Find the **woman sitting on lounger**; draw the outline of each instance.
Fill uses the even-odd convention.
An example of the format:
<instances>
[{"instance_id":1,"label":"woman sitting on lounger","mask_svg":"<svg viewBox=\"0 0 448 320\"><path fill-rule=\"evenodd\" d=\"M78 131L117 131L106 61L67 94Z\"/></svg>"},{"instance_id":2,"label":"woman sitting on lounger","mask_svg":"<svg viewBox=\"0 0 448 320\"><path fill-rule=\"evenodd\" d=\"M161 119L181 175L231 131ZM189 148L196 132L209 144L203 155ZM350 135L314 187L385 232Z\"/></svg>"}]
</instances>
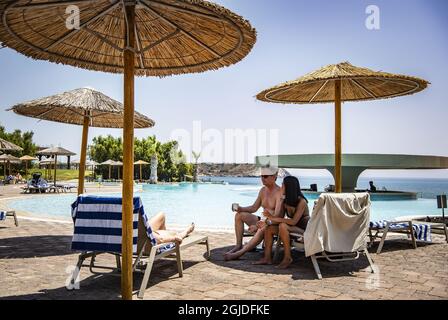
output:
<instances>
[{"instance_id":1,"label":"woman sitting on lounger","mask_svg":"<svg viewBox=\"0 0 448 320\"><path fill-rule=\"evenodd\" d=\"M265 251L264 258L254 264L272 264L272 248L274 235L278 234L284 246L284 256L283 260L278 267L284 269L288 267L292 262L290 242L290 233L303 233L306 227L310 217L307 203L308 201L303 194L301 190L299 181L296 177L288 176L284 178L282 186L283 198L277 207L275 217L268 212L265 212L266 222L268 226L265 230L264 240L265 242ZM278 210L285 213L286 218L280 218L281 215L277 214Z\"/></svg>"},{"instance_id":2,"label":"woman sitting on lounger","mask_svg":"<svg viewBox=\"0 0 448 320\"><path fill-rule=\"evenodd\" d=\"M166 228L166 218L165 213L161 212L149 220L150 225L154 236L158 244L175 242L180 243L190 234L193 232L195 225L193 223L181 232L169 231Z\"/></svg>"}]
</instances>

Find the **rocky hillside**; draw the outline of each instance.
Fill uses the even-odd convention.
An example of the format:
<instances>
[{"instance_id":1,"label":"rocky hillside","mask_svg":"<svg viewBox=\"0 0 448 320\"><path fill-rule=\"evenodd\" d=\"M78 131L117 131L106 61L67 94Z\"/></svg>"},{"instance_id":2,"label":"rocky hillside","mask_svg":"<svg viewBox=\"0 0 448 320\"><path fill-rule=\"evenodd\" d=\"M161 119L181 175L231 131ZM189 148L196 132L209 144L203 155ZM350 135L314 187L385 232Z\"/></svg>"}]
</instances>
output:
<instances>
[{"instance_id":1,"label":"rocky hillside","mask_svg":"<svg viewBox=\"0 0 448 320\"><path fill-rule=\"evenodd\" d=\"M199 175L206 176L222 176L245 177L250 177L257 176L258 168L253 164L226 164L204 163L200 163L199 166Z\"/></svg>"}]
</instances>

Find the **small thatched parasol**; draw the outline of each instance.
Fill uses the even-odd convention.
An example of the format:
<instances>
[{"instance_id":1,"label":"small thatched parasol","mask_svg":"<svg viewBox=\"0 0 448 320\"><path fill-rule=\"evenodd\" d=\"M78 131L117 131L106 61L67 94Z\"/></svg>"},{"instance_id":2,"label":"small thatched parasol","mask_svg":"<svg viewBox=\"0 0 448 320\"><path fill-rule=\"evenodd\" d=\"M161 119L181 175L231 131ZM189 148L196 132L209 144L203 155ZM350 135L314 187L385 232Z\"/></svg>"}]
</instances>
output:
<instances>
[{"instance_id":1,"label":"small thatched parasol","mask_svg":"<svg viewBox=\"0 0 448 320\"><path fill-rule=\"evenodd\" d=\"M28 160L29 161L39 160L35 157L29 156L30 155L26 155L21 157L20 156L20 160L25 162L25 177L27 177L28 164Z\"/></svg>"},{"instance_id":2,"label":"small thatched parasol","mask_svg":"<svg viewBox=\"0 0 448 320\"><path fill-rule=\"evenodd\" d=\"M6 179L6 168L8 165L8 169L10 175L11 173L10 163L20 163L20 159L11 155L7 154L3 154L1 155L0 156L0 162L3 163L4 171L4 179Z\"/></svg>"},{"instance_id":3,"label":"small thatched parasol","mask_svg":"<svg viewBox=\"0 0 448 320\"><path fill-rule=\"evenodd\" d=\"M6 140L0 138L0 150L3 151L21 151L24 149Z\"/></svg>"},{"instance_id":4,"label":"small thatched parasol","mask_svg":"<svg viewBox=\"0 0 448 320\"><path fill-rule=\"evenodd\" d=\"M57 168L57 157L60 156L65 156L69 157L77 154L61 147L52 147L40 151L36 154L46 156L54 156L54 184L56 187L57 174L56 176Z\"/></svg>"},{"instance_id":5,"label":"small thatched parasol","mask_svg":"<svg viewBox=\"0 0 448 320\"><path fill-rule=\"evenodd\" d=\"M114 161L114 164L111 166L116 166L117 168L117 180L120 180L120 167L124 166L123 165L123 162L118 161Z\"/></svg>"},{"instance_id":6,"label":"small thatched parasol","mask_svg":"<svg viewBox=\"0 0 448 320\"><path fill-rule=\"evenodd\" d=\"M382 72L378 72L365 68L356 67L347 62L338 64L329 65L293 81L287 82L263 91L257 95L257 99L262 101L287 104L335 103L335 166L334 173L336 188L336 192L342 192L342 180L341 167L342 161L341 140L341 102L348 101L360 101L390 98L413 94L423 90L428 86L428 82L418 78Z\"/></svg>"},{"instance_id":7,"label":"small thatched parasol","mask_svg":"<svg viewBox=\"0 0 448 320\"><path fill-rule=\"evenodd\" d=\"M114 162L116 161L112 160L108 159L110 160L105 161L99 164L101 165L105 165L109 166L109 174L108 178L111 179L111 167L116 163Z\"/></svg>"},{"instance_id":8,"label":"small thatched parasol","mask_svg":"<svg viewBox=\"0 0 448 320\"><path fill-rule=\"evenodd\" d=\"M18 114L45 120L72 124L83 125L83 130L81 150L81 155L79 163L78 194L84 193L84 183L87 148L88 132L88 127L123 128L124 110L123 105L119 102L91 88L79 88L71 91L18 104L9 109ZM134 118L134 128L148 128L154 126L154 121L136 111Z\"/></svg>"},{"instance_id":9,"label":"small thatched parasol","mask_svg":"<svg viewBox=\"0 0 448 320\"><path fill-rule=\"evenodd\" d=\"M74 1L70 0L29 2L6 0L0 2L0 42L30 57L94 70L118 73L124 73L124 107L123 150L124 173L123 190L122 297L127 300L132 298L133 166L134 84L134 75L164 76L212 70L231 65L240 61L250 52L256 40L256 33L248 21L221 6L202 0L122 0ZM81 20L78 28L67 29L66 20L60 18L66 16L66 9L69 4L78 5ZM139 297L144 293L141 289Z\"/></svg>"},{"instance_id":10,"label":"small thatched parasol","mask_svg":"<svg viewBox=\"0 0 448 320\"><path fill-rule=\"evenodd\" d=\"M139 165L140 171L140 181L142 181L142 165L148 165L149 163L145 161L141 160L134 162L134 165Z\"/></svg>"}]
</instances>

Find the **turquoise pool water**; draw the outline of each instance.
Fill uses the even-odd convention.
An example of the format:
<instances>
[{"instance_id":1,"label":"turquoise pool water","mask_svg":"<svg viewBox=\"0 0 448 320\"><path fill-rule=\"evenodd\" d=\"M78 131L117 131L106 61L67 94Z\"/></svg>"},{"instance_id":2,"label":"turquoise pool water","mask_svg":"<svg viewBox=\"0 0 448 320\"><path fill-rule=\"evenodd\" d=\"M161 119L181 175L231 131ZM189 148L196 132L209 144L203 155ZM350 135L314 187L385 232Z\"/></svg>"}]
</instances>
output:
<instances>
[{"instance_id":1,"label":"turquoise pool water","mask_svg":"<svg viewBox=\"0 0 448 320\"><path fill-rule=\"evenodd\" d=\"M200 228L233 228L233 214L230 209L232 203L236 202L243 206L251 205L256 198L260 187L252 184L180 184L173 185L143 185L143 191L135 194L141 197L146 211L151 215L161 211L167 212L168 224L183 225L193 222ZM57 219L70 219L70 205L76 198L76 194L54 196L38 195L33 197L9 201L8 206L17 210L31 212L33 216ZM439 215L441 211L438 210L434 199L420 199L416 200L394 201L372 201L372 220L387 219L407 215ZM310 210L316 197L308 195L309 201Z\"/></svg>"}]
</instances>

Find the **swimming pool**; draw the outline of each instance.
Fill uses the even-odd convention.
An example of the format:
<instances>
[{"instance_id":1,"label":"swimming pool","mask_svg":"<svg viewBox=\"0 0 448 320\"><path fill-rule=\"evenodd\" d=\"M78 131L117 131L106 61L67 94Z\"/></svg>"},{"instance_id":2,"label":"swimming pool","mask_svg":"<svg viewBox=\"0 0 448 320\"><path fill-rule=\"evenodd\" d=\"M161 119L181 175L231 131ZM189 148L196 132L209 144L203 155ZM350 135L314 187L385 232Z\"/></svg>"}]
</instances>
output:
<instances>
[{"instance_id":1,"label":"swimming pool","mask_svg":"<svg viewBox=\"0 0 448 320\"><path fill-rule=\"evenodd\" d=\"M143 191L135 194L141 197L146 211L150 216L162 211L167 213L168 224L183 225L193 222L200 228L232 228L234 215L230 209L232 203L236 202L243 206L251 205L256 198L260 187L256 185L228 184L201 184L182 183L169 185L143 185ZM7 205L13 209L28 212L36 217L71 220L70 205L76 198L76 194L64 195L51 196L41 195L8 201ZM436 201L432 199L420 199L416 200L394 201L372 201L371 220L386 219L409 215L440 215L436 205ZM316 197L315 195L308 195L311 210Z\"/></svg>"}]
</instances>

